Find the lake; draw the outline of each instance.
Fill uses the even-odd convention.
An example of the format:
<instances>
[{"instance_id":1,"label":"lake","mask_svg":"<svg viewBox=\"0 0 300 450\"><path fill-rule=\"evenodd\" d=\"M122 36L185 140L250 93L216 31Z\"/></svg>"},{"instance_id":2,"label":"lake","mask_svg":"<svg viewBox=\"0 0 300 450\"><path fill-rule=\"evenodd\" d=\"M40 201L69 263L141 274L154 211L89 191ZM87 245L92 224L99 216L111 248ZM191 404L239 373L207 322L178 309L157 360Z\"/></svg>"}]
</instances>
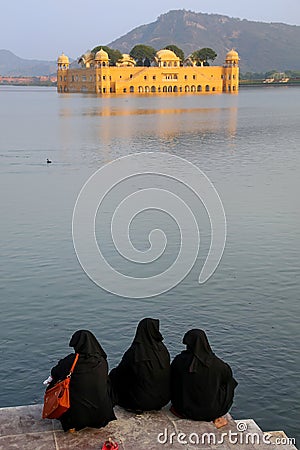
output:
<instances>
[{"instance_id":1,"label":"lake","mask_svg":"<svg viewBox=\"0 0 300 450\"><path fill-rule=\"evenodd\" d=\"M0 184L1 206L0 305L1 311L0 348L1 354L0 407L43 402L43 381L57 360L69 352L68 342L75 329L87 328L94 332L108 354L111 369L117 363L132 340L137 322L143 317L159 318L163 336L172 356L183 350L182 337L189 328L202 328L206 331L214 352L230 364L239 383L231 413L236 418L253 418L265 430L284 429L290 437L297 437L299 413L299 321L300 177L299 127L300 119L300 87L243 88L238 95L99 98L83 94L59 95L51 88L17 87L0 87ZM209 244L209 225L202 208L192 201L203 228L203 244L194 267L186 278L172 290L152 298L138 299L122 298L101 289L88 278L78 262L72 242L72 215L77 196L86 180L98 169L113 159L137 152L164 152L184 158L196 165L210 178L222 199L228 226L226 248L220 264L214 275L202 286L197 281ZM158 212L154 221L156 228L161 224L170 232L172 245L161 264L168 265L178 242L177 228ZM132 230L137 244L143 250L152 222L146 211ZM108 236L102 235L106 255L122 269L127 270L127 260L118 260ZM107 203L102 226L113 211L114 201ZM173 186L178 195L185 196L180 187ZM46 157L53 161L51 165L46 165Z\"/></svg>"}]
</instances>

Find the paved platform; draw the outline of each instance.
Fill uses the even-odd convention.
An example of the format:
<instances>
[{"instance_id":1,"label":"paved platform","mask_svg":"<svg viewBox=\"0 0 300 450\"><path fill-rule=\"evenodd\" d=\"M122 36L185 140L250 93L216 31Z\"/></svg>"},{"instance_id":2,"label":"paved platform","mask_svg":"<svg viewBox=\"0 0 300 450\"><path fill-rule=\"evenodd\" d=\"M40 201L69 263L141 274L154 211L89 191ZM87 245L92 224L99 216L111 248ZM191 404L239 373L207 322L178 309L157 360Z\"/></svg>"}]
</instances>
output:
<instances>
[{"instance_id":1,"label":"paved platform","mask_svg":"<svg viewBox=\"0 0 300 450\"><path fill-rule=\"evenodd\" d=\"M263 433L254 421L250 419L236 421L228 414L228 425L218 431L212 423L190 421L177 418L171 414L167 408L157 412L151 412L138 415L130 413L120 408L114 408L118 420L109 423L105 428L99 429L88 428L74 433L64 433L58 420L41 420L42 405L30 405L0 409L0 449L7 450L80 450L101 449L104 442L110 437L118 442L120 450L154 450L165 449L230 450L268 450L272 449L291 450L297 448L288 443L288 439L283 432Z\"/></svg>"}]
</instances>

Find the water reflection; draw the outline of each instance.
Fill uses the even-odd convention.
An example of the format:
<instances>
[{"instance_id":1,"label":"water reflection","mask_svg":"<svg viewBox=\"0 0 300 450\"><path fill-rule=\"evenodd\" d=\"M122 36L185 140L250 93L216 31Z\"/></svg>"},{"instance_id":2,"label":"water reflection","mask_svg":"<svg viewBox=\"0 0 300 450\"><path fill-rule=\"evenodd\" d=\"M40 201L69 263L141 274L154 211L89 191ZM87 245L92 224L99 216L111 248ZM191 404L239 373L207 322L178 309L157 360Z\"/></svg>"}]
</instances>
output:
<instances>
[{"instance_id":1,"label":"water reflection","mask_svg":"<svg viewBox=\"0 0 300 450\"><path fill-rule=\"evenodd\" d=\"M157 114L161 115L170 114L179 114L194 113L207 114L219 112L222 110L226 110L229 108L162 108L148 109L144 108L130 109L113 109L106 107L107 108L95 109L91 109L83 112L83 115L98 116L116 116L139 115L150 115Z\"/></svg>"},{"instance_id":2,"label":"water reflection","mask_svg":"<svg viewBox=\"0 0 300 450\"><path fill-rule=\"evenodd\" d=\"M213 134L223 132L227 135L229 139L234 139L236 135L237 123L237 115L238 109L236 106L230 107L224 107L164 108L149 108L141 107L135 108L125 104L121 109L114 106L100 105L96 107L86 108L80 111L69 108L62 108L59 115L65 119L61 122L62 132L62 137L65 139L68 133L74 133L74 130L69 128L69 122L67 119L79 117L84 121L95 120L96 127L91 132L97 130L98 137L103 142L108 142L117 137L124 139L129 139L135 136L148 135L158 136L166 138L170 140L185 133L190 134L199 133L203 134L208 133Z\"/></svg>"}]
</instances>

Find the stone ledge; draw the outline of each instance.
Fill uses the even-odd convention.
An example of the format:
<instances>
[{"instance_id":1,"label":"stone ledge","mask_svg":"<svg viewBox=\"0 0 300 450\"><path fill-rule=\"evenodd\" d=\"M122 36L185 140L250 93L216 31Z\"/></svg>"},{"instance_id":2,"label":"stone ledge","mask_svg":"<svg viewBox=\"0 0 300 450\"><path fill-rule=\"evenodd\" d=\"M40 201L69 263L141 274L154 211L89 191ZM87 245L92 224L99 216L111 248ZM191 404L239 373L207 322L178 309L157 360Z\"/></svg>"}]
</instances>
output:
<instances>
[{"instance_id":1,"label":"stone ledge","mask_svg":"<svg viewBox=\"0 0 300 450\"><path fill-rule=\"evenodd\" d=\"M289 450L296 449L296 447L287 445L279 445L274 444L276 437L285 437L283 432L273 432L272 437L273 441L269 446L262 443L263 433L254 421L250 419L234 421L228 413L228 425L218 431L212 423L206 422L199 422L180 419L172 415L167 407L157 412L148 412L138 415L126 411L121 408L116 407L115 412L118 420L111 422L105 427L101 429L88 428L74 433L64 433L61 428L60 422L56 420L41 420L42 405L30 405L0 409L0 449L7 450L13 449L22 450L77 450L101 449L104 442L110 437L118 441L120 450L130 450L189 449L206 450L210 449L221 450L250 450L257 449L261 450L274 449ZM245 438L245 433L256 433L261 441L258 446L256 442L234 442L229 437L230 433L234 436L238 436L240 441ZM244 432L239 431L239 427L245 428ZM200 443L195 443L198 436Z\"/></svg>"}]
</instances>

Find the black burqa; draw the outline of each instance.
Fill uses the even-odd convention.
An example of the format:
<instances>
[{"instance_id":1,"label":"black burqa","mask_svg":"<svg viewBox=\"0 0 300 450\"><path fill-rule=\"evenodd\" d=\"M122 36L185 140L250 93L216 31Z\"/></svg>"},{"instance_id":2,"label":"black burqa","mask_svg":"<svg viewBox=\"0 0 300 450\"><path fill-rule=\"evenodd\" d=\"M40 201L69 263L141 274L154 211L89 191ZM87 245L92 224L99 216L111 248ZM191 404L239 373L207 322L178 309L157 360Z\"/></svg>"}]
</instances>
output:
<instances>
[{"instance_id":1,"label":"black burqa","mask_svg":"<svg viewBox=\"0 0 300 450\"><path fill-rule=\"evenodd\" d=\"M108 374L108 365L106 359L106 354L95 337L90 331L84 330L79 330L74 333L70 341L69 346L74 348L75 352L79 353L79 357L70 381L70 408L61 416L60 420L64 431L73 428L79 430L85 427L92 427L99 428L104 426L110 421L116 419L113 410L112 401L110 397L110 388ZM71 353L58 363L51 371L53 381L50 386L51 387L53 383L66 377L75 358L75 353Z\"/></svg>"},{"instance_id":2,"label":"black burqa","mask_svg":"<svg viewBox=\"0 0 300 450\"><path fill-rule=\"evenodd\" d=\"M111 371L110 377L115 395L115 402L125 408L137 411L158 410L168 403L170 399L170 356L168 350L162 342L163 338L159 330L159 319L144 318L138 325L135 337L130 347L125 353L119 365Z\"/></svg>"},{"instance_id":3,"label":"black burqa","mask_svg":"<svg viewBox=\"0 0 300 450\"><path fill-rule=\"evenodd\" d=\"M233 377L230 366L217 357L212 351L205 332L197 329L193 329L186 333L183 339L183 343L187 346L187 349L176 356L171 365L171 398L172 404L177 412L184 417L195 420L199 420L210 421L222 416L228 412L233 402L234 390L237 385L237 383Z\"/></svg>"}]
</instances>

